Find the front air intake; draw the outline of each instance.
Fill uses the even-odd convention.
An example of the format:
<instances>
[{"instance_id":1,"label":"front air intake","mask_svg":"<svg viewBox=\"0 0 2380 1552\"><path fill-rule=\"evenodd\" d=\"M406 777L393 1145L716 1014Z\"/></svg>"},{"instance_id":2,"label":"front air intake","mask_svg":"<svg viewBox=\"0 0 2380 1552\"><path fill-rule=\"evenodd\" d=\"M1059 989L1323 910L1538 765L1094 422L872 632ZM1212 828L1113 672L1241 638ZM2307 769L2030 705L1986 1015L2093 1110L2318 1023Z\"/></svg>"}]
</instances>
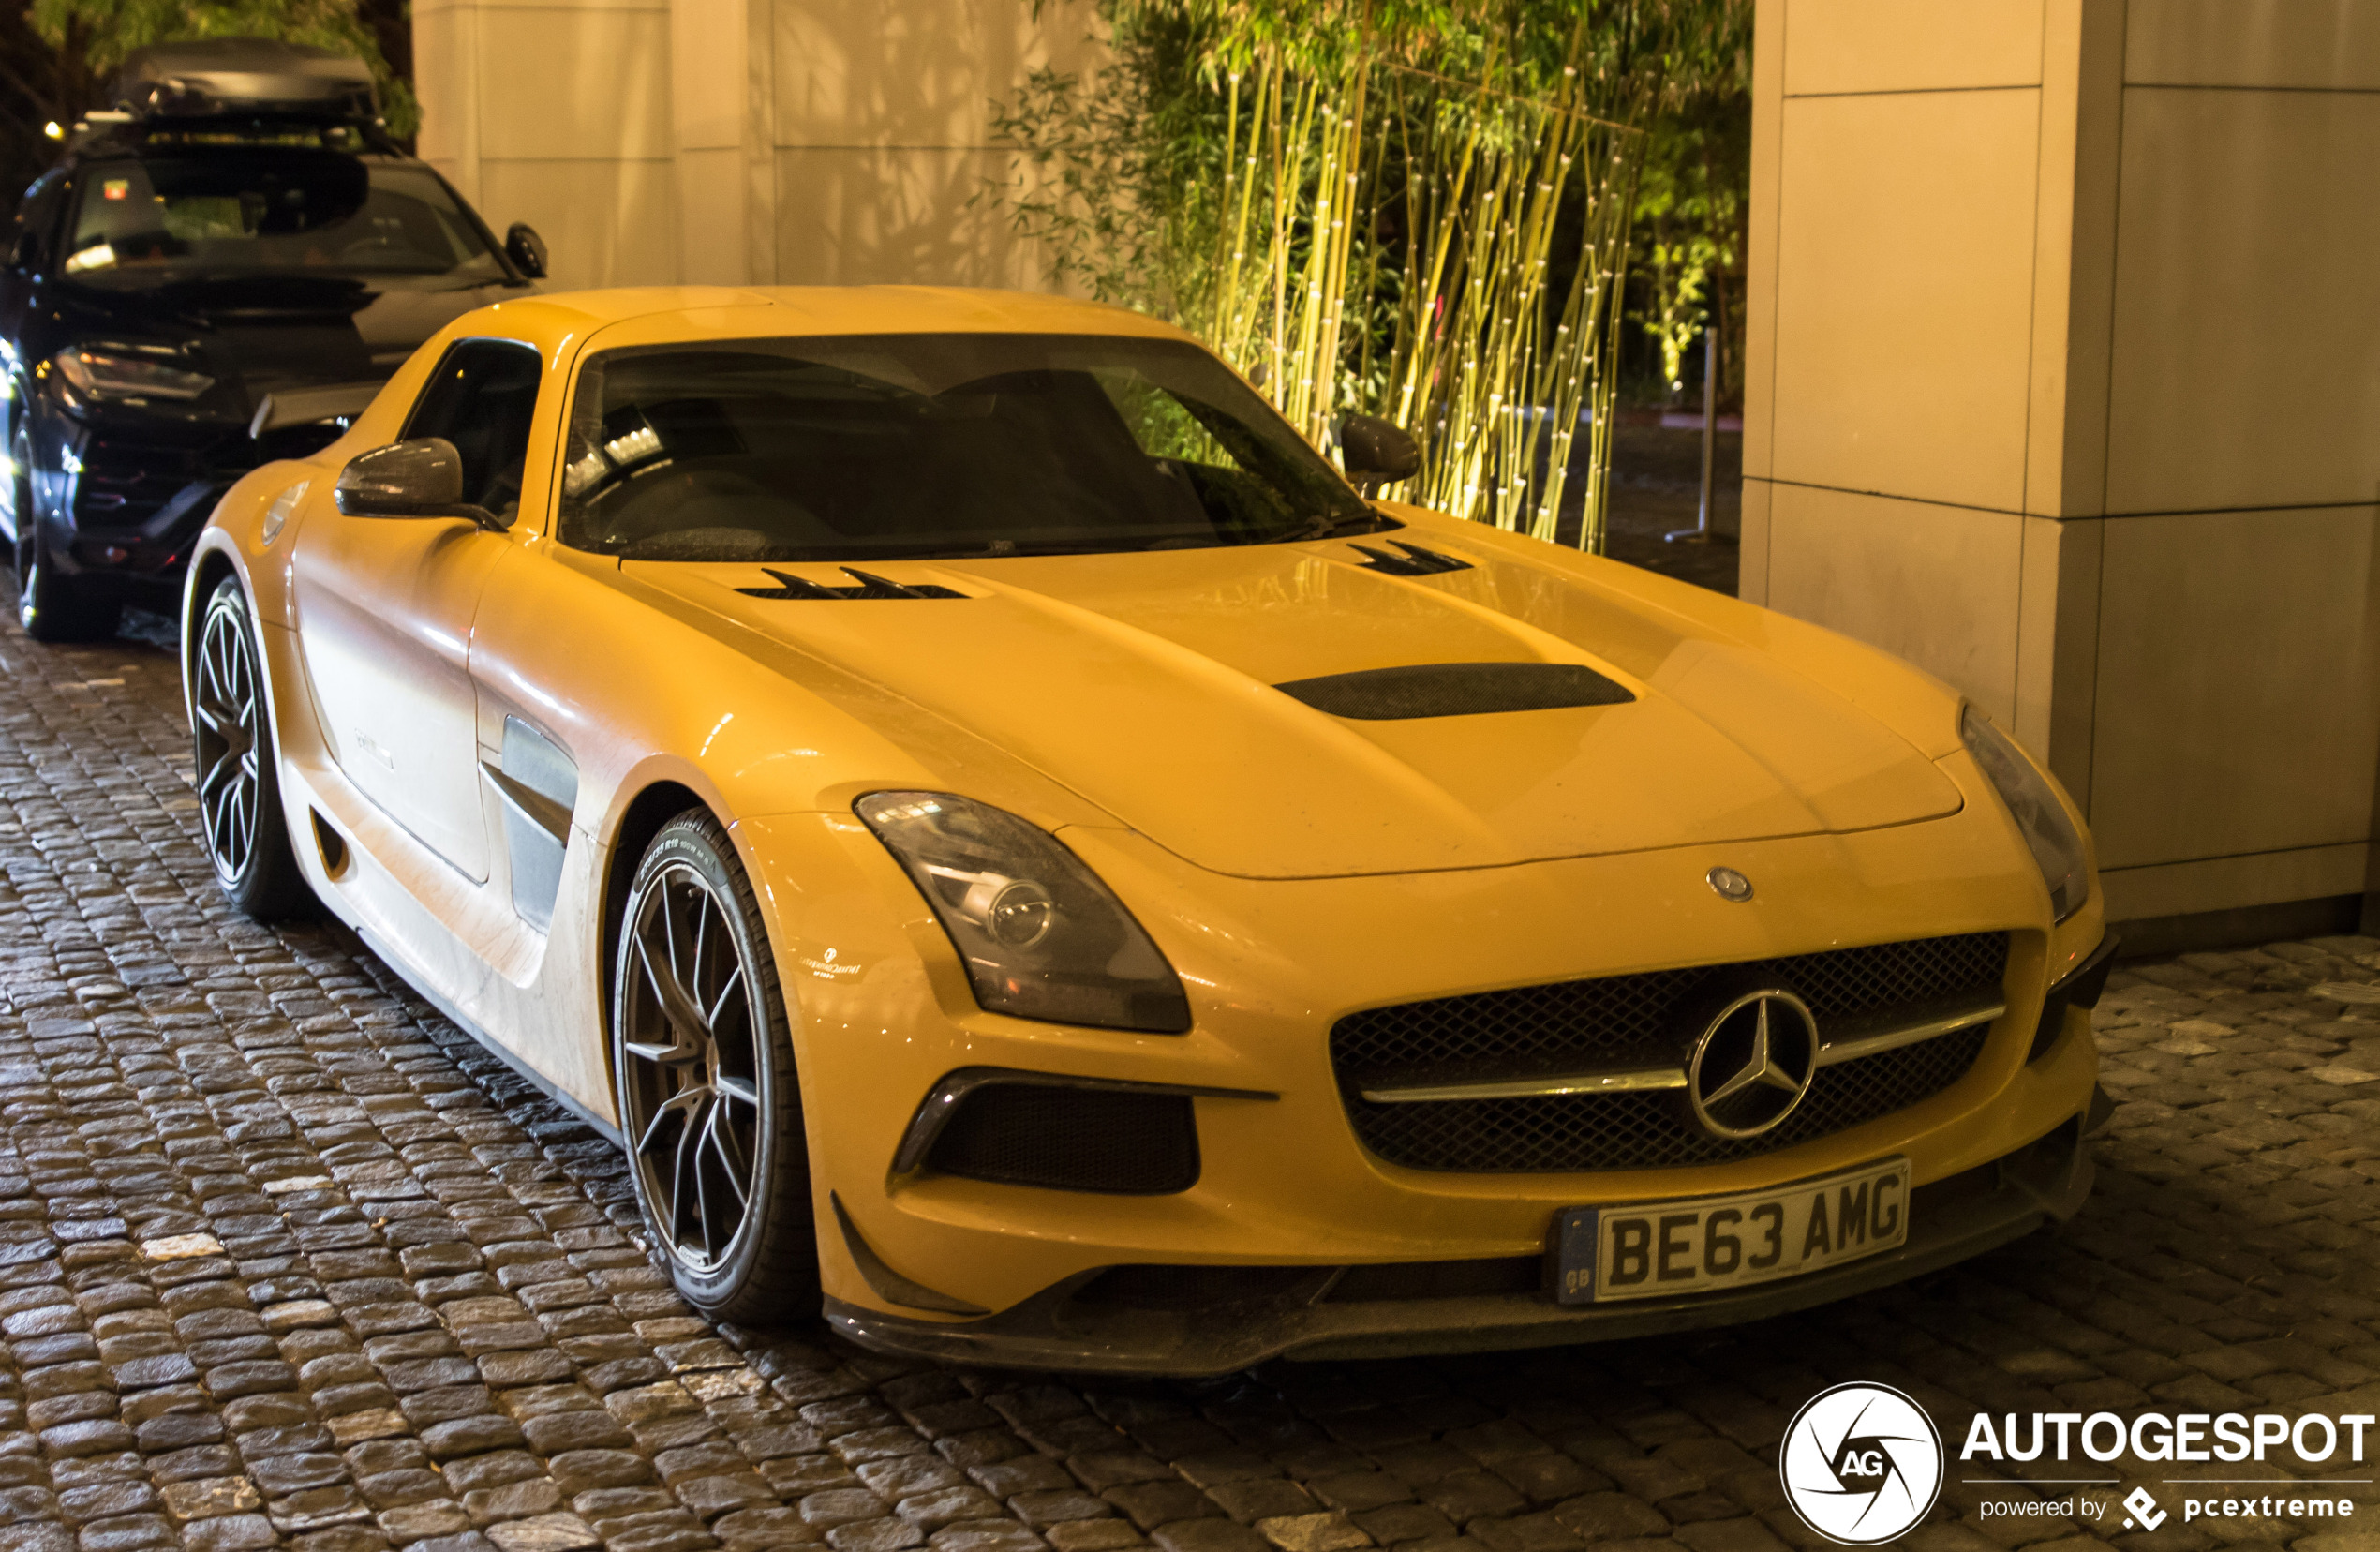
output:
<instances>
[{"instance_id":1,"label":"front air intake","mask_svg":"<svg viewBox=\"0 0 2380 1552\"><path fill-rule=\"evenodd\" d=\"M925 1157L928 1170L986 1182L1107 1194L1157 1195L1182 1192L1196 1184L1201 1170L1191 1096L1184 1094L1152 1093L1031 1082L989 1082L968 1089L957 1097Z\"/></svg>"}]
</instances>

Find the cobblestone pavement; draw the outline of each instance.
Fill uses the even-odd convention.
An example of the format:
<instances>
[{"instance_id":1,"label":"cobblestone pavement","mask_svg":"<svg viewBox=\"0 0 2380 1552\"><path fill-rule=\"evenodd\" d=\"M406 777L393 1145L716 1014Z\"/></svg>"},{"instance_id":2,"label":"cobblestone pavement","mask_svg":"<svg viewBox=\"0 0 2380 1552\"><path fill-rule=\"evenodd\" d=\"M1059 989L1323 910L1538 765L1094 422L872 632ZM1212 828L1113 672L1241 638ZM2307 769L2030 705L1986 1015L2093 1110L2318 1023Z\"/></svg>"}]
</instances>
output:
<instances>
[{"instance_id":1,"label":"cobblestone pavement","mask_svg":"<svg viewBox=\"0 0 2380 1552\"><path fill-rule=\"evenodd\" d=\"M1823 1384L1857 1378L1902 1386L1957 1440L1974 1410L2380 1410L2380 941L2340 939L2135 965L2117 976L2100 1019L2119 1113L2093 1204L2074 1226L1909 1287L1733 1332L1550 1354L1269 1367L1218 1382L1131 1384L941 1369L866 1355L811 1325L758 1336L692 1319L629 1239L633 1218L617 1156L409 997L375 961L325 929L263 931L226 910L198 847L171 654L137 642L44 649L7 630L0 647L0 1552L290 1545L323 1552L748 1548L823 1543L827 1552L1337 1551L1376 1545L1426 1552L1760 1552L1818 1545L1782 1505L1773 1460L1792 1411ZM1940 1552L2108 1536L2137 1552L2295 1543L2304 1552L2374 1552L2380 1499L2367 1483L2341 1486L2365 1515L2310 1526L2240 1519L2127 1532L2122 1510L2084 1521L1983 1514L2029 1491L1954 1460L1942 1504L1908 1543ZM2178 1469L2125 1459L2085 1495L2098 1508Z\"/></svg>"}]
</instances>

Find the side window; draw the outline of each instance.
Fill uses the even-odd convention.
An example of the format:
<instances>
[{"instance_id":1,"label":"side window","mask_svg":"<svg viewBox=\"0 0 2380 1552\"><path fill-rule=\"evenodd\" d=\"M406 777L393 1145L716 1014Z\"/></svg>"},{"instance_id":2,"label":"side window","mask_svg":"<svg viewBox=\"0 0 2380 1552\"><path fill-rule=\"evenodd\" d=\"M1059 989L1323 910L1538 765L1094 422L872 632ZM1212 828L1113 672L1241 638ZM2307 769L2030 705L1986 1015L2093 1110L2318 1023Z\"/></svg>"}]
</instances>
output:
<instances>
[{"instance_id":1,"label":"side window","mask_svg":"<svg viewBox=\"0 0 2380 1552\"><path fill-rule=\"evenodd\" d=\"M436 437L451 441L460 453L464 468L464 499L509 520L517 515L529 433L542 371L541 356L533 347L506 340L473 339L458 342L447 351L415 406L402 435L407 439Z\"/></svg>"},{"instance_id":2,"label":"side window","mask_svg":"<svg viewBox=\"0 0 2380 1552\"><path fill-rule=\"evenodd\" d=\"M28 188L20 206L10 261L29 269L38 269L45 265L65 188L63 174L53 170Z\"/></svg>"}]
</instances>

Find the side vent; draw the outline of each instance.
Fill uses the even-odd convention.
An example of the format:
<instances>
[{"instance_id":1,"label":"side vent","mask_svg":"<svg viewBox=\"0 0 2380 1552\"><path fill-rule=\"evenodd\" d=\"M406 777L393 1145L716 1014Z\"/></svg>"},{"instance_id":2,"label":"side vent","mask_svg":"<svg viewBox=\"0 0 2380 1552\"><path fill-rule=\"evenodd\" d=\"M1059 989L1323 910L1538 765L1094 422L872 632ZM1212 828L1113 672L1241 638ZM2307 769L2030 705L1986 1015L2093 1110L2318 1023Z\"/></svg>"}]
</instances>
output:
<instances>
[{"instance_id":1,"label":"side vent","mask_svg":"<svg viewBox=\"0 0 2380 1552\"><path fill-rule=\"evenodd\" d=\"M1635 699L1627 688L1584 666L1535 662L1430 664L1377 669L1308 679L1277 685L1279 691L1327 714L1353 720L1398 720L1624 704Z\"/></svg>"},{"instance_id":2,"label":"side vent","mask_svg":"<svg viewBox=\"0 0 2380 1552\"><path fill-rule=\"evenodd\" d=\"M904 585L852 567L839 568L857 581L855 587L828 587L768 567L761 568L780 585L773 588L740 588L736 590L746 596L777 601L795 600L831 601L897 599L962 599L969 596L935 584Z\"/></svg>"},{"instance_id":3,"label":"side vent","mask_svg":"<svg viewBox=\"0 0 2380 1552\"><path fill-rule=\"evenodd\" d=\"M499 767L481 766L483 773L504 799L504 828L513 907L522 919L541 932L548 931L558 891L577 789L576 765L564 751L518 717L507 716Z\"/></svg>"},{"instance_id":4,"label":"side vent","mask_svg":"<svg viewBox=\"0 0 2380 1552\"><path fill-rule=\"evenodd\" d=\"M1391 554L1369 545L1358 544L1349 546L1368 558L1360 563L1363 568L1401 576L1429 575L1474 569L1471 562L1417 545L1391 540L1390 544L1402 554Z\"/></svg>"}]
</instances>

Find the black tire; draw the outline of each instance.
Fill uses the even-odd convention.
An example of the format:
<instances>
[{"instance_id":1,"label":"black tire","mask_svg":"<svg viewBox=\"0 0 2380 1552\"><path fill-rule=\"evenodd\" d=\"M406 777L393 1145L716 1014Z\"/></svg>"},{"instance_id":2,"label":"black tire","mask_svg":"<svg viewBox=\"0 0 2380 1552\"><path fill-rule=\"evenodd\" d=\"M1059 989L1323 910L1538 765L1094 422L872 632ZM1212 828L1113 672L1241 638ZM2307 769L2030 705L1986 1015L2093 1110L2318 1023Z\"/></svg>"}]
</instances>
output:
<instances>
[{"instance_id":1,"label":"black tire","mask_svg":"<svg viewBox=\"0 0 2380 1552\"><path fill-rule=\"evenodd\" d=\"M294 857L278 787L277 757L256 635L239 581L226 576L210 594L187 649L191 687L194 774L200 803L203 842L220 884L235 906L253 918L269 921L307 914L316 902Z\"/></svg>"},{"instance_id":2,"label":"black tire","mask_svg":"<svg viewBox=\"0 0 2380 1552\"><path fill-rule=\"evenodd\" d=\"M725 831L699 809L672 819L647 848L629 892L612 976L612 1053L618 1109L645 1223L685 1300L713 1317L760 1324L816 1311L820 1287L805 1130L786 1010L753 891Z\"/></svg>"},{"instance_id":3,"label":"black tire","mask_svg":"<svg viewBox=\"0 0 2380 1552\"><path fill-rule=\"evenodd\" d=\"M60 572L52 559L34 501L31 486L31 439L21 425L11 438L13 518L17 536L13 563L18 585L18 610L21 626L32 639L49 644L101 639L113 634L121 619L121 601L93 599L85 586Z\"/></svg>"}]
</instances>

